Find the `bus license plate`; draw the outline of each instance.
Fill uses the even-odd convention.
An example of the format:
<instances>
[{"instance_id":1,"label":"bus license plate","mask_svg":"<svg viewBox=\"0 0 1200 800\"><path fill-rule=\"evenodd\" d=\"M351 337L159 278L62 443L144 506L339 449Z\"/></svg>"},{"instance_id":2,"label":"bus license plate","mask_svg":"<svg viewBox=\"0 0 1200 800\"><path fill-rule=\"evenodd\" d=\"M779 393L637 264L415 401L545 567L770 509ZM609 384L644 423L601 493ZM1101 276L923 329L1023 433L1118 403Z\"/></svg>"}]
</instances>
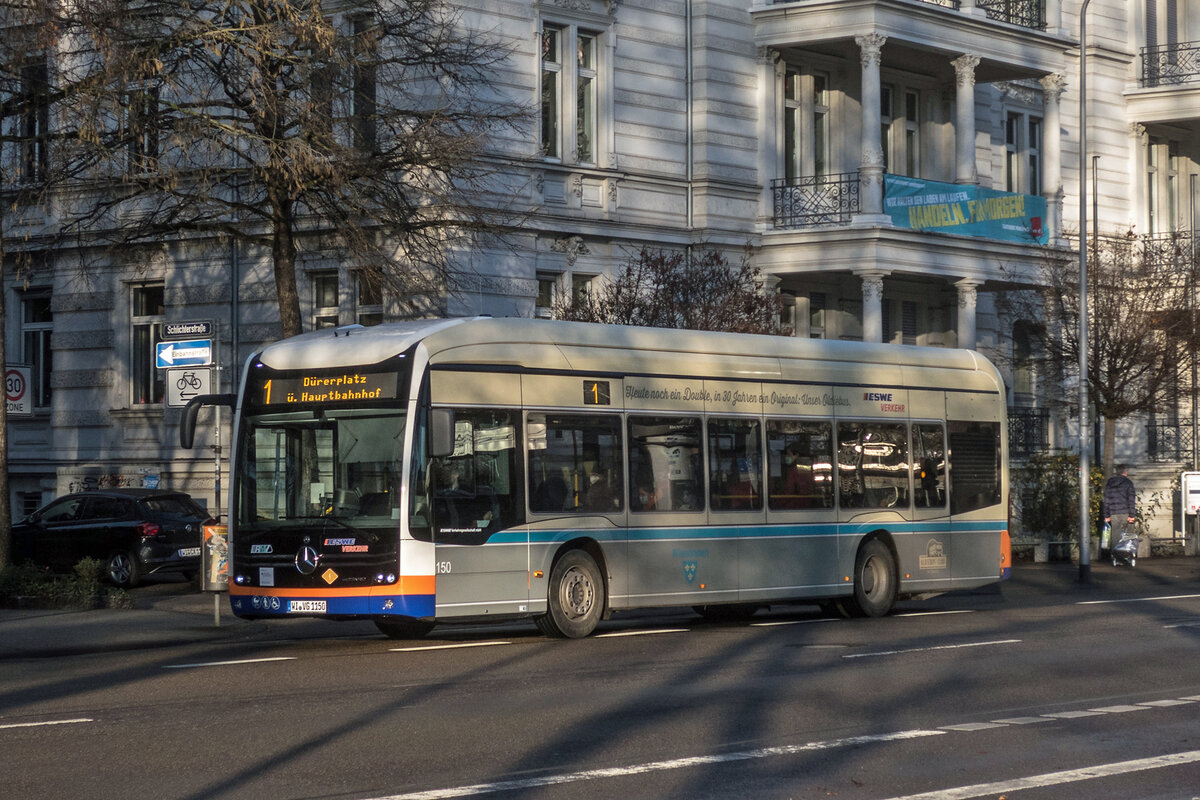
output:
<instances>
[{"instance_id":1,"label":"bus license plate","mask_svg":"<svg viewBox=\"0 0 1200 800\"><path fill-rule=\"evenodd\" d=\"M326 601L304 600L292 600L288 602L288 613L326 613Z\"/></svg>"}]
</instances>

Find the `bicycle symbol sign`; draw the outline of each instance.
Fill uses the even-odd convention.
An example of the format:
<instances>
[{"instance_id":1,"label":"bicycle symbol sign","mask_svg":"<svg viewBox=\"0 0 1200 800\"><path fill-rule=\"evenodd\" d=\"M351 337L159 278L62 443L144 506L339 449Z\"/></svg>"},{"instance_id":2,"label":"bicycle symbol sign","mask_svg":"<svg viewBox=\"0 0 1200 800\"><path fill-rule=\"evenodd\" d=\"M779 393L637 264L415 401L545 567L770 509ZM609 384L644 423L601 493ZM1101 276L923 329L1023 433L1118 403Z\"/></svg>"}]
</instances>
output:
<instances>
[{"instance_id":1,"label":"bicycle symbol sign","mask_svg":"<svg viewBox=\"0 0 1200 800\"><path fill-rule=\"evenodd\" d=\"M189 367L178 369L171 369L167 371L167 405L172 407L185 405L193 398L199 395L211 393L211 368L203 368Z\"/></svg>"}]
</instances>

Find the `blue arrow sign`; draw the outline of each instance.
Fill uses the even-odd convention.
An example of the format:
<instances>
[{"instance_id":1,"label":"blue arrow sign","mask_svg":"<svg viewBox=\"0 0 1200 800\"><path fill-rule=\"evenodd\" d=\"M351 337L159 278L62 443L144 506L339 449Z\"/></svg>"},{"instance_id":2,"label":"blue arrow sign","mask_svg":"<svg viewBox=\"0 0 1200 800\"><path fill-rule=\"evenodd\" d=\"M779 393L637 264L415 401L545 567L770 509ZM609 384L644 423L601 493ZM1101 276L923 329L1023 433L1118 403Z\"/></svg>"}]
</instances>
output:
<instances>
[{"instance_id":1,"label":"blue arrow sign","mask_svg":"<svg viewBox=\"0 0 1200 800\"><path fill-rule=\"evenodd\" d=\"M212 339L199 339L195 340L159 342L156 346L156 368L165 368L208 365L212 363Z\"/></svg>"}]
</instances>

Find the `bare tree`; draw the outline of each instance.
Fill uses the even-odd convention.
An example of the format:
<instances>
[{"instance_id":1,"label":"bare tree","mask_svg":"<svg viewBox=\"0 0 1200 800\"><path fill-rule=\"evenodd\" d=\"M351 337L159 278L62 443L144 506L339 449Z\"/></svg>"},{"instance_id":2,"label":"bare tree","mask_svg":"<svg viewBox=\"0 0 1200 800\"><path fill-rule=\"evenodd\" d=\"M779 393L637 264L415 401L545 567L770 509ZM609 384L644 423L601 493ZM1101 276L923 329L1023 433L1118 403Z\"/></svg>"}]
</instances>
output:
<instances>
[{"instance_id":1,"label":"bare tree","mask_svg":"<svg viewBox=\"0 0 1200 800\"><path fill-rule=\"evenodd\" d=\"M472 29L441 0L358 0L346 3L288 2L281 0L159 0L135 5L137 10L92 30L96 56L110 82L96 95L79 147L104 156L94 158L111 184L101 196L90 195L62 216L67 227L90 244L104 240L121 248L187 237L215 236L248 243L270 253L283 337L302 332L296 265L299 252L308 251L356 268L372 280L389 284L400 298L440 297L455 290L461 276L452 254L507 225L500 198L513 196L493 183L488 139L529 120L529 110L503 100L492 88L510 52Z\"/></svg>"},{"instance_id":2,"label":"bare tree","mask_svg":"<svg viewBox=\"0 0 1200 800\"><path fill-rule=\"evenodd\" d=\"M74 4L53 0L0 0L0 376L7 376L6 295L2 290L9 280L24 280L39 265L38 252L54 248L58 231L47 225L47 209L57 188L87 169L83 162L53 158L53 154L75 132L71 126L56 125L57 117L82 95L93 91L104 82L94 70L84 67L80 47L86 40L84 19ZM7 440L8 422L7 403L0 403L0 569L11 562L11 514ZM116 0L96 0L88 5L87 17L96 22L125 13L127 4Z\"/></svg>"},{"instance_id":3,"label":"bare tree","mask_svg":"<svg viewBox=\"0 0 1200 800\"><path fill-rule=\"evenodd\" d=\"M738 266L732 266L722 252L710 246L675 250L645 247L627 260L618 274L587 292L561 298L552 309L557 319L655 327L787 335L781 321L782 301L776 293L765 291L763 275L750 262L747 254Z\"/></svg>"},{"instance_id":4,"label":"bare tree","mask_svg":"<svg viewBox=\"0 0 1200 800\"><path fill-rule=\"evenodd\" d=\"M1105 474L1111 474L1117 422L1134 414L1152 413L1168 404L1178 404L1178 381L1184 353L1198 342L1194 324L1194 306L1190 298L1195 286L1196 272L1185 237L1140 237L1131 235L1101 238L1089 247L1088 323L1090 344L1088 363L1088 395L1103 423L1102 451ZM1041 366L1040 373L1055 382L1077 378L1081 344L1079 334L1080 297L1078 263L1045 261L1041 270L1039 291L1010 291L999 296L998 307L1011 321L1026 321L1037 347L1024 358Z\"/></svg>"}]
</instances>

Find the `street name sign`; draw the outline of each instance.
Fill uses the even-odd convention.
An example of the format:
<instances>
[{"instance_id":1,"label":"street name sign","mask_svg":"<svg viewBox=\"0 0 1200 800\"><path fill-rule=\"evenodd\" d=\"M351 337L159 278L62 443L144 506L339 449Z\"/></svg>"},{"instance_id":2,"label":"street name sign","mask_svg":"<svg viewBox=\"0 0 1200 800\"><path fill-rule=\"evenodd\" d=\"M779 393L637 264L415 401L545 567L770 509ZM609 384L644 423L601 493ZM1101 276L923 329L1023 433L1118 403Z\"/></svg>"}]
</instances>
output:
<instances>
[{"instance_id":1,"label":"street name sign","mask_svg":"<svg viewBox=\"0 0 1200 800\"><path fill-rule=\"evenodd\" d=\"M208 320L200 320L196 321L170 322L163 324L163 337L169 339L177 339L185 337L211 337L213 333L213 323Z\"/></svg>"}]
</instances>

